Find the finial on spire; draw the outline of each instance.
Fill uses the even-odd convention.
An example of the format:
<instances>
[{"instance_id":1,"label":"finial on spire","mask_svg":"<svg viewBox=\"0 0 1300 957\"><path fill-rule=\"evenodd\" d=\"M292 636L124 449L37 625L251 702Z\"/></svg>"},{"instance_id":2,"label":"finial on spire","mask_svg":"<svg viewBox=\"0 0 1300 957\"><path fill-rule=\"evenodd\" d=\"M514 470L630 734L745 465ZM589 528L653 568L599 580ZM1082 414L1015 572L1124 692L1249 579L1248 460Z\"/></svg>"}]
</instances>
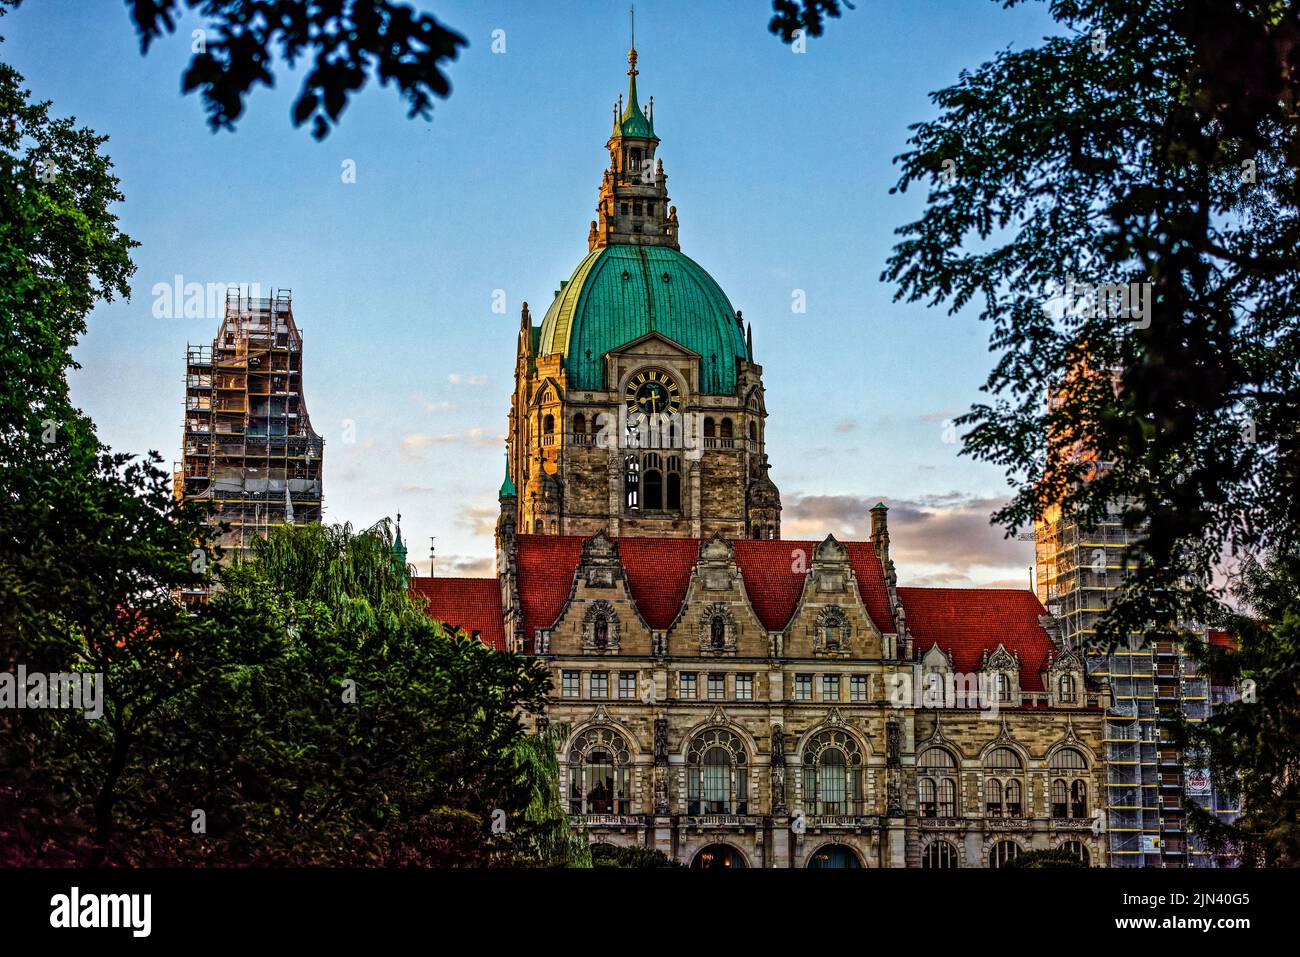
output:
<instances>
[{"instance_id":1,"label":"finial on spire","mask_svg":"<svg viewBox=\"0 0 1300 957\"><path fill-rule=\"evenodd\" d=\"M630 49L634 55L635 49L635 35L634 14L635 10L634 5L630 5L629 14L630 44Z\"/></svg>"}]
</instances>

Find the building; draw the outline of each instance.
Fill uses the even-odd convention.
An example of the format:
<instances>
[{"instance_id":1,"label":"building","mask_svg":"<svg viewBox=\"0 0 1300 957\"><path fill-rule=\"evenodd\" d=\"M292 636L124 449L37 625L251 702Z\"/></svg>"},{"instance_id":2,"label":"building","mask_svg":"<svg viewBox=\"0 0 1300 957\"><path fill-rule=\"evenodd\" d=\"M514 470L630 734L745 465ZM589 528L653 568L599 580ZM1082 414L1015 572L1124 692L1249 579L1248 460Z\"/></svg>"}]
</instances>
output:
<instances>
[{"instance_id":1,"label":"building","mask_svg":"<svg viewBox=\"0 0 1300 957\"><path fill-rule=\"evenodd\" d=\"M320 523L322 515L322 476L323 440L312 428L303 391L303 340L293 317L291 291L279 290L271 298L251 298L233 286L227 292L223 321L211 346L187 347L183 457L174 477L176 497L214 503L216 520L230 527L217 538L225 559L247 551L251 541L276 525Z\"/></svg>"},{"instance_id":2,"label":"building","mask_svg":"<svg viewBox=\"0 0 1300 957\"><path fill-rule=\"evenodd\" d=\"M1112 651L1094 650L1084 653L1091 676L1109 683L1113 704L1107 713L1105 755L1105 802L1110 864L1116 867L1200 867L1229 865L1232 861L1210 853L1186 830L1183 800L1188 797L1229 821L1239 811L1213 788L1207 768L1191 767L1170 734L1179 716L1191 722L1205 721L1216 704L1233 700L1235 689L1215 684L1186 652L1183 641L1172 635L1152 642L1137 634ZM1123 591L1128 549L1141 535L1124 527L1119 507L1114 505L1097 524L1083 525L1053 506L1036 528L1037 595L1058 623L1066 648L1085 649L1100 619ZM1202 639L1223 645L1228 636L1195 623L1185 623L1178 633L1198 633Z\"/></svg>"},{"instance_id":3,"label":"building","mask_svg":"<svg viewBox=\"0 0 1300 957\"><path fill-rule=\"evenodd\" d=\"M1031 850L1063 849L1095 867L1107 862L1100 802L1107 685L1086 671L1032 591L901 587L891 558L887 506L872 507L869 541L783 541L779 490L768 476L766 403L751 332L708 272L680 252L678 219L668 197L652 114L639 107L632 50L627 101L617 107L587 253L537 326L523 309L496 539L498 568L494 579L415 578L411 586L436 618L467 628L495 647L536 656L551 670L555 688L543 720L569 728L558 762L572 823L595 841L644 844L696 867L998 867Z\"/></svg>"}]
</instances>

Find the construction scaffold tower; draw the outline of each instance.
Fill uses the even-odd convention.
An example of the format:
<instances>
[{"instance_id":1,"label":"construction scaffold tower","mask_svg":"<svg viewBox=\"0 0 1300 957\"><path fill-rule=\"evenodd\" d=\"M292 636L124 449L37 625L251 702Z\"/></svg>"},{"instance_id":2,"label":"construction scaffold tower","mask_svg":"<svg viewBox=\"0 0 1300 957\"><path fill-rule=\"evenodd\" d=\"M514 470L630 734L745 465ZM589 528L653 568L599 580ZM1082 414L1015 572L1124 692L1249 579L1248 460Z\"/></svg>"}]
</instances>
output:
<instances>
[{"instance_id":1,"label":"construction scaffold tower","mask_svg":"<svg viewBox=\"0 0 1300 957\"><path fill-rule=\"evenodd\" d=\"M1211 684L1177 639L1149 641L1137 634L1112 651L1087 647L1098 622L1118 598L1124 584L1128 549L1142 534L1124 527L1119 508L1114 506L1102 522L1086 527L1063 516L1058 508L1050 509L1036 528L1035 542L1038 597L1057 620L1067 647L1085 650L1090 675L1110 683L1112 700L1106 723L1106 809L1110 867L1204 867L1230 863L1207 853L1185 829L1184 795L1229 821L1238 809L1224 806L1209 782L1208 769L1188 767L1182 750L1172 740L1173 727L1180 715L1192 723L1206 720L1214 704L1232 699L1233 689ZM1180 625L1179 632L1208 633L1200 624Z\"/></svg>"},{"instance_id":2,"label":"construction scaffold tower","mask_svg":"<svg viewBox=\"0 0 1300 957\"><path fill-rule=\"evenodd\" d=\"M218 539L225 561L233 554L246 554L254 537L264 537L272 526L321 522L323 439L313 431L302 387L302 338L293 318L291 291L277 289L271 298L250 298L243 289L228 288L223 320L212 346L187 346L183 458L173 477L176 497L209 501L216 506L215 520L230 526Z\"/></svg>"}]
</instances>

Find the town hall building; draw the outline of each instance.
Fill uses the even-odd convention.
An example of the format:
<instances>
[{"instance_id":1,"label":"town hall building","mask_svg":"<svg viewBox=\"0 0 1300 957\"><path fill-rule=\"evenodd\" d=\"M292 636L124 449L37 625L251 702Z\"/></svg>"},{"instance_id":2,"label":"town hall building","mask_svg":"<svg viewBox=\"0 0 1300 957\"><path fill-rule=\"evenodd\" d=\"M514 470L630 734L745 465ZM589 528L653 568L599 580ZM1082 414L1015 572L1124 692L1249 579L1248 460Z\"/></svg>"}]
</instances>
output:
<instances>
[{"instance_id":1,"label":"town hall building","mask_svg":"<svg viewBox=\"0 0 1300 957\"><path fill-rule=\"evenodd\" d=\"M1002 867L1029 851L1063 850L1091 866L1106 866L1102 754L1108 687L1091 677L1032 591L905 587L891 558L887 506L872 507L867 541L794 541L781 538L781 499L766 454L768 407L751 328L707 271L683 253L652 112L638 103L636 50L631 50L626 100L616 106L586 254L537 323L525 303L521 314L493 579L414 578L432 616L473 633L499 649L535 656L550 669L554 687L543 721L568 727L558 764L572 823L594 842L644 845L693 867Z\"/></svg>"}]
</instances>

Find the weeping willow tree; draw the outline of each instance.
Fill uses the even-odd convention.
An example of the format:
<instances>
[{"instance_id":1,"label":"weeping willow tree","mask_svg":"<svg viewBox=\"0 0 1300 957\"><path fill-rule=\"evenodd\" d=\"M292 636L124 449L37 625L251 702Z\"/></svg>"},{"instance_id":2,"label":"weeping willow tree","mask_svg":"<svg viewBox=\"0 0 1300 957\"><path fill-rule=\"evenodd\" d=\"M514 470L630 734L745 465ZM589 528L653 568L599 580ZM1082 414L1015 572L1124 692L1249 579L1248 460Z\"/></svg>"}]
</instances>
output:
<instances>
[{"instance_id":1,"label":"weeping willow tree","mask_svg":"<svg viewBox=\"0 0 1300 957\"><path fill-rule=\"evenodd\" d=\"M518 837L514 842L514 863L527 863L543 866L570 867L591 867L591 855L585 832L575 831L569 825L560 778L560 772L557 754L568 738L571 727L566 723L550 725L542 732L523 738L516 747L515 754L528 799Z\"/></svg>"}]
</instances>

